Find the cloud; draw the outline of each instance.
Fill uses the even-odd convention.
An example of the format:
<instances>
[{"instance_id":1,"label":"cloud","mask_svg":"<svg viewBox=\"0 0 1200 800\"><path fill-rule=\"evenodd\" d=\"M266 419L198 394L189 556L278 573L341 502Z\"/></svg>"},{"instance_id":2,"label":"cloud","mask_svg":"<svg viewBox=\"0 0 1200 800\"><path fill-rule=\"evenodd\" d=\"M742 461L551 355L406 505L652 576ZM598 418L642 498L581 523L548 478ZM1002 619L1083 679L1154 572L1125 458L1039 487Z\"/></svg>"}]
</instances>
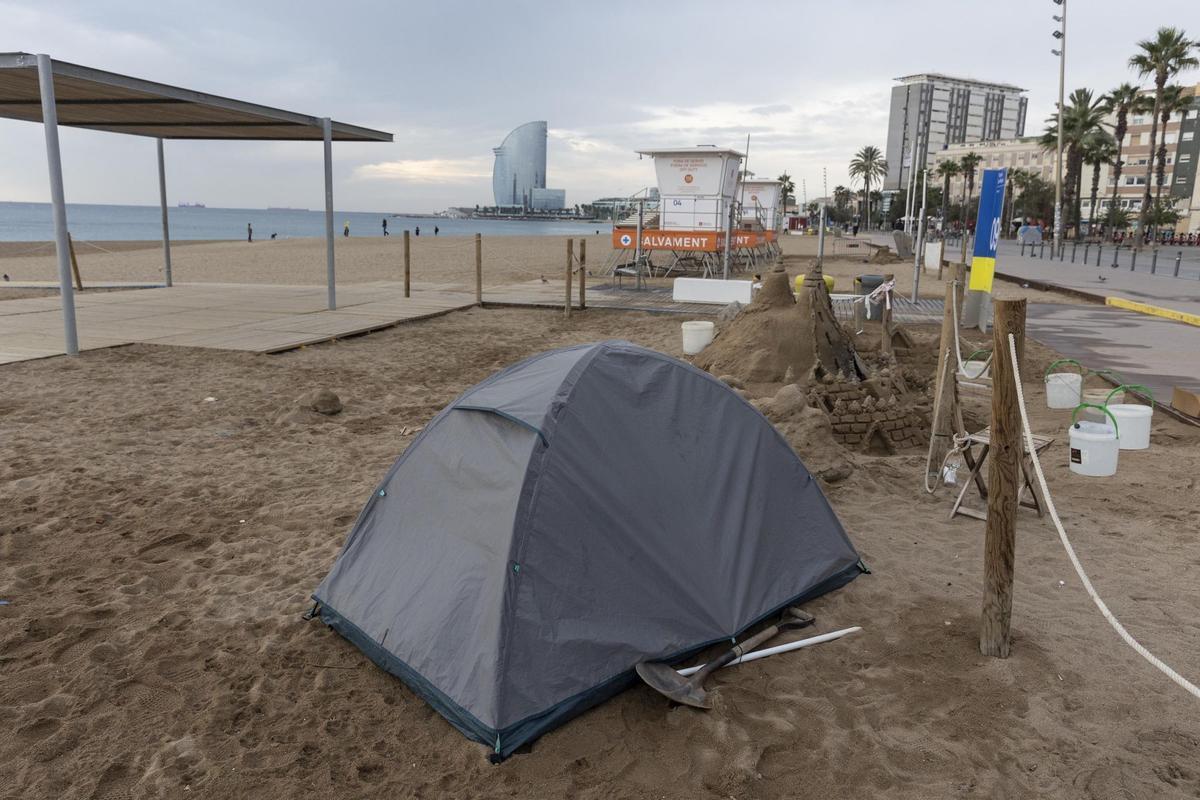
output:
<instances>
[{"instance_id":1,"label":"cloud","mask_svg":"<svg viewBox=\"0 0 1200 800\"><path fill-rule=\"evenodd\" d=\"M439 158L399 160L365 164L354 168L353 178L357 180L391 180L425 184L439 184L472 183L485 178L490 179L492 172L491 157L448 159Z\"/></svg>"},{"instance_id":2,"label":"cloud","mask_svg":"<svg viewBox=\"0 0 1200 800\"><path fill-rule=\"evenodd\" d=\"M768 105L758 106L748 109L749 113L766 116L791 112L793 109L789 104L782 103Z\"/></svg>"}]
</instances>

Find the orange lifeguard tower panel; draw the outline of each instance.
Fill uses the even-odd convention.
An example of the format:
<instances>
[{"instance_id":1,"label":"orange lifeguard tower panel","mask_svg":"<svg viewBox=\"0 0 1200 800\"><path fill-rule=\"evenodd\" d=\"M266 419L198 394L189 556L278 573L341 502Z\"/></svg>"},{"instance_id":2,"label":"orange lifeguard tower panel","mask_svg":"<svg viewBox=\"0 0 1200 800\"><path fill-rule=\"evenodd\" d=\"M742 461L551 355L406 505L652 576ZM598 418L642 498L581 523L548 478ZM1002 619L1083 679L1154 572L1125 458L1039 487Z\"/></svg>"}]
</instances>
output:
<instances>
[{"instance_id":1,"label":"orange lifeguard tower panel","mask_svg":"<svg viewBox=\"0 0 1200 800\"><path fill-rule=\"evenodd\" d=\"M731 205L735 201L738 187L738 172L744 155L737 151L708 146L637 151L640 155L652 157L654 163L659 194L659 217L657 227L642 230L641 250L666 249L676 251L715 252L723 248ZM637 248L636 233L619 229L613 231L613 247L621 249Z\"/></svg>"}]
</instances>

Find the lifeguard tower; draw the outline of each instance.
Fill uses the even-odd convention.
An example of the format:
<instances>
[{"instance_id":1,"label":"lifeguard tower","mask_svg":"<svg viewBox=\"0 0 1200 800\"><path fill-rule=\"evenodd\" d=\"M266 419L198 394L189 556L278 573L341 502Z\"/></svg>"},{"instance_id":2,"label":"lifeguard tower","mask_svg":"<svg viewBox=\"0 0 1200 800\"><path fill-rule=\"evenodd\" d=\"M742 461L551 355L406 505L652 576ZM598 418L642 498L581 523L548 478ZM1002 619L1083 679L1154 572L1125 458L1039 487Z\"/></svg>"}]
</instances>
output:
<instances>
[{"instance_id":1,"label":"lifeguard tower","mask_svg":"<svg viewBox=\"0 0 1200 800\"><path fill-rule=\"evenodd\" d=\"M734 229L738 187L738 173L744 155L737 151L708 146L637 151L642 156L649 156L654 161L659 199L657 213L647 216L643 203L636 215L614 226L612 237L614 250L634 252L632 263L617 266L613 271L621 274L622 269L641 275L644 267L654 268L649 256L655 251L670 252L671 260L665 271L667 275L674 270L699 272L706 277L727 273L729 247L732 243L730 233Z\"/></svg>"},{"instance_id":2,"label":"lifeguard tower","mask_svg":"<svg viewBox=\"0 0 1200 800\"><path fill-rule=\"evenodd\" d=\"M734 234L733 247L739 261L752 269L762 261L773 259L779 254L778 237L782 218L781 209L782 183L778 181L747 179L738 184L737 200L740 211L737 229Z\"/></svg>"}]
</instances>

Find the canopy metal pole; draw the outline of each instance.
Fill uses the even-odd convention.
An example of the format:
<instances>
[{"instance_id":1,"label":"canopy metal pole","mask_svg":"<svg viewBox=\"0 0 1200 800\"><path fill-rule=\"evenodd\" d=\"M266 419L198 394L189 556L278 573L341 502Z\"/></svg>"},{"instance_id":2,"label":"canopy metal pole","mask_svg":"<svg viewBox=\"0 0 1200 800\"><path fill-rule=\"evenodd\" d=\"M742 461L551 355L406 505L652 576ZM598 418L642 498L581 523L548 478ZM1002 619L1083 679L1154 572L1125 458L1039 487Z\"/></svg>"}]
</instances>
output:
<instances>
[{"instance_id":1,"label":"canopy metal pole","mask_svg":"<svg viewBox=\"0 0 1200 800\"><path fill-rule=\"evenodd\" d=\"M328 305L329 310L336 310L334 238L334 218L333 197L331 131L331 118L322 118L324 145L325 208Z\"/></svg>"},{"instance_id":2,"label":"canopy metal pole","mask_svg":"<svg viewBox=\"0 0 1200 800\"><path fill-rule=\"evenodd\" d=\"M165 285L170 288L173 284L170 245L168 211L166 189L164 151L163 138L157 138L157 153L161 214Z\"/></svg>"},{"instance_id":3,"label":"canopy metal pole","mask_svg":"<svg viewBox=\"0 0 1200 800\"><path fill-rule=\"evenodd\" d=\"M37 59L43 123L46 145L57 261L64 324L65 352L69 355L77 355L79 351L76 326L74 297L71 279L69 246L57 120L52 61L47 54L38 54Z\"/></svg>"}]
</instances>

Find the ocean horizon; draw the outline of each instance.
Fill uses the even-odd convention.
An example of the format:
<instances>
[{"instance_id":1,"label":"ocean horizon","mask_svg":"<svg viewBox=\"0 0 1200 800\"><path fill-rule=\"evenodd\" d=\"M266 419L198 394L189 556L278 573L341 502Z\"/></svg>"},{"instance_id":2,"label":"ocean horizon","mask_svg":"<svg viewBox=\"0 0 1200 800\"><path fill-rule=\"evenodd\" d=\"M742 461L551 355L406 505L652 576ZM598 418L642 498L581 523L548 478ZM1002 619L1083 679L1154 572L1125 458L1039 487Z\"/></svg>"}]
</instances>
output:
<instances>
[{"instance_id":1,"label":"ocean horizon","mask_svg":"<svg viewBox=\"0 0 1200 800\"><path fill-rule=\"evenodd\" d=\"M325 210L289 208L249 209L172 206L168 210L171 239L181 241L226 240L245 240L248 224L253 225L254 239L269 239L273 233L280 239L324 237ZM394 214L383 212L356 212L336 211L334 232L341 238L344 224L350 222L351 236L382 236L382 222L386 217L389 232L395 236L406 229L427 236L433 235L436 226L441 236L463 236L478 233L489 236L583 235L588 232L608 230L609 224L563 220L494 220ZM156 205L68 204L66 208L68 227L74 239L83 241L161 240L161 209ZM0 201L0 241L50 242L54 236L51 205L47 203L32 203Z\"/></svg>"}]
</instances>

